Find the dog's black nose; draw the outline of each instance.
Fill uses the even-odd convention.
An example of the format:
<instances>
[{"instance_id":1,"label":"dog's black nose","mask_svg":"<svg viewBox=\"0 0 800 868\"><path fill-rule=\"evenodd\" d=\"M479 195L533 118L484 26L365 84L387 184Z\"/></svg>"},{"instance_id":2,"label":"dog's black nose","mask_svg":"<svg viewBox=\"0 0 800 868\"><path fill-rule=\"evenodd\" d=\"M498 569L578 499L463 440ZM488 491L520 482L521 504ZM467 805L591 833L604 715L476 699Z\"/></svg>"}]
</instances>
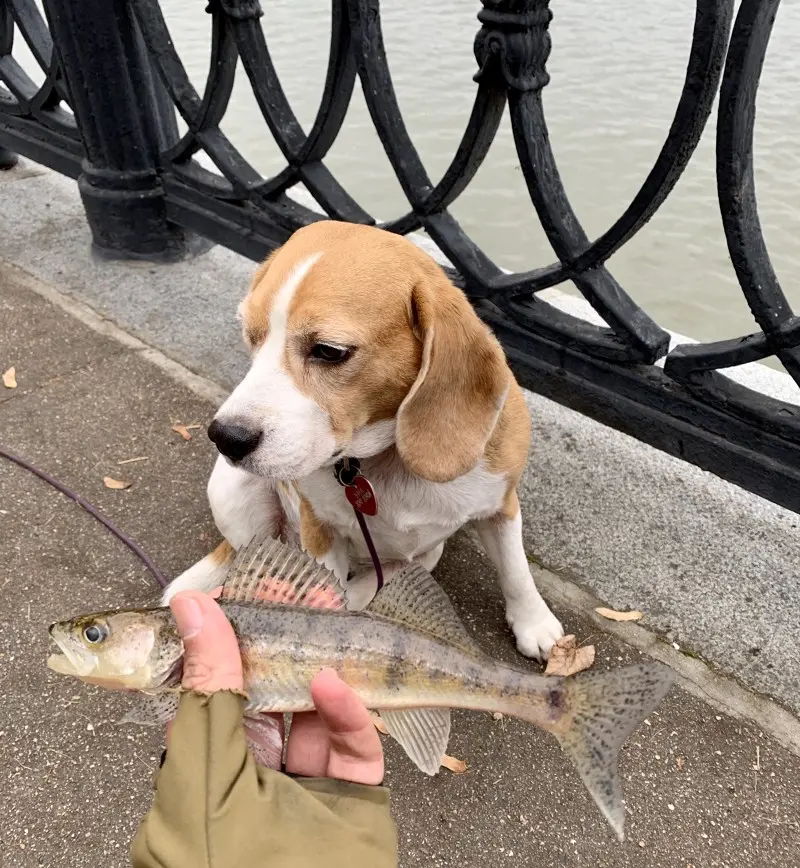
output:
<instances>
[{"instance_id":1,"label":"dog's black nose","mask_svg":"<svg viewBox=\"0 0 800 868\"><path fill-rule=\"evenodd\" d=\"M208 435L221 454L233 461L240 461L254 450L260 441L262 432L250 430L240 425L219 423L215 418L208 428Z\"/></svg>"}]
</instances>

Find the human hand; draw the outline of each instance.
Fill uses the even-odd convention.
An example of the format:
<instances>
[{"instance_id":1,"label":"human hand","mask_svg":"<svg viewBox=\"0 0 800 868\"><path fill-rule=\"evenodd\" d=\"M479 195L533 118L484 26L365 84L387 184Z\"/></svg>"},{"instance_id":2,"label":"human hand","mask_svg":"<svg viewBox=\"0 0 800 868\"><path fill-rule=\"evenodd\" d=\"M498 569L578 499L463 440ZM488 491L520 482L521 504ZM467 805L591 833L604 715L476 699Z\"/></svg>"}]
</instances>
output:
<instances>
[{"instance_id":1,"label":"human hand","mask_svg":"<svg viewBox=\"0 0 800 868\"><path fill-rule=\"evenodd\" d=\"M286 772L310 777L328 777L376 786L383 778L383 755L379 737L366 708L354 691L345 684L332 669L324 669L314 677L309 688L316 711L297 714L293 717L286 749ZM176 595L170 603L185 649L182 685L185 689L211 693L223 690L243 691L242 663L236 636L223 611L210 595L188 590ZM244 720L245 731L259 761L274 768L280 768L283 743L283 715L260 715L257 721Z\"/></svg>"}]
</instances>

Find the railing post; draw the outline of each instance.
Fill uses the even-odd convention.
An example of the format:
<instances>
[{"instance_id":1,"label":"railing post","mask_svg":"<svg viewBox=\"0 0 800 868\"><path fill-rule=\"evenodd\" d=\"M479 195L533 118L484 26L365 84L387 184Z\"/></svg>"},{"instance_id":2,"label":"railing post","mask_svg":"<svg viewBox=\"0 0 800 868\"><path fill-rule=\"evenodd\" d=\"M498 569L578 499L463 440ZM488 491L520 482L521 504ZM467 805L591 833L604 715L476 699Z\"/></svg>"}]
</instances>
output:
<instances>
[{"instance_id":1,"label":"railing post","mask_svg":"<svg viewBox=\"0 0 800 868\"><path fill-rule=\"evenodd\" d=\"M0 170L8 170L14 167L18 161L17 155L0 145Z\"/></svg>"},{"instance_id":2,"label":"railing post","mask_svg":"<svg viewBox=\"0 0 800 868\"><path fill-rule=\"evenodd\" d=\"M192 246L185 232L167 220L165 195L158 173L158 152L178 137L173 108L164 101L160 83L155 81L129 0L45 0L45 6L86 155L79 187L96 251L107 258L171 261L184 257Z\"/></svg>"}]
</instances>

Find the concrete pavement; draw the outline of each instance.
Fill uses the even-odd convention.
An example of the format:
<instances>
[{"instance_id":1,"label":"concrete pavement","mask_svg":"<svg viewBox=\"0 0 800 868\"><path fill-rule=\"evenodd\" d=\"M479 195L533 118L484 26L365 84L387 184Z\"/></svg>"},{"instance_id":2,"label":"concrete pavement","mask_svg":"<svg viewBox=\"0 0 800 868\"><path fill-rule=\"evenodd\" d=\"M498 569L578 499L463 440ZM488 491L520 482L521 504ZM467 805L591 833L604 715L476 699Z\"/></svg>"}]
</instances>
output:
<instances>
[{"instance_id":1,"label":"concrete pavement","mask_svg":"<svg viewBox=\"0 0 800 868\"><path fill-rule=\"evenodd\" d=\"M620 760L628 806L628 842L618 845L553 739L525 724L481 714L456 713L450 753L469 763L466 775L421 776L393 744L386 742L388 775L400 837L403 866L464 866L499 865L690 868L796 868L800 862L800 756L780 746L764 729L724 714L676 687L660 709L630 740ZM153 579L113 536L73 503L36 478L0 459L0 781L0 864L4 866L125 866L131 837L150 801L162 733L116 724L125 711L125 700L60 678L46 671L47 625L55 618L108 605L146 604L156 596ZM217 539L205 499L205 483L215 455L201 427L189 443L170 430L174 423L206 425L214 411L213 387L200 397L184 371L176 381L161 357L99 322L93 330L34 290L51 291L23 272L0 264L0 368L16 365L18 389L0 391L0 442L84 495L144 546L166 574L173 575L204 554ZM450 542L437 574L478 642L492 655L519 662L503 619L502 604L490 565L466 533ZM579 603L556 609L570 631L597 645L598 666L618 665L639 655L637 650L604 633ZM108 490L102 483L105 475L133 483L127 491ZM560 593L569 584L550 574L547 585L564 600L582 598Z\"/></svg>"}]
</instances>

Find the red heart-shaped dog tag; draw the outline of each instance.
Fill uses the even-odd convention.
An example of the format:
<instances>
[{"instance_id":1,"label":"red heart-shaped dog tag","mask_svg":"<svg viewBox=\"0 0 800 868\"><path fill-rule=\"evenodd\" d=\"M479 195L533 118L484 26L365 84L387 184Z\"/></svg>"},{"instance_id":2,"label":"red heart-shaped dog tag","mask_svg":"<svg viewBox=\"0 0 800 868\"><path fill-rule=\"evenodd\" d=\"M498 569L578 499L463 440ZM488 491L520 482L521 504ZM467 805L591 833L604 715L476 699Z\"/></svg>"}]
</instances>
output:
<instances>
[{"instance_id":1,"label":"red heart-shaped dog tag","mask_svg":"<svg viewBox=\"0 0 800 868\"><path fill-rule=\"evenodd\" d=\"M357 476L351 485L346 486L345 490L346 496L353 508L360 512L369 516L374 516L377 512L377 501L372 487L366 478L362 476Z\"/></svg>"}]
</instances>

